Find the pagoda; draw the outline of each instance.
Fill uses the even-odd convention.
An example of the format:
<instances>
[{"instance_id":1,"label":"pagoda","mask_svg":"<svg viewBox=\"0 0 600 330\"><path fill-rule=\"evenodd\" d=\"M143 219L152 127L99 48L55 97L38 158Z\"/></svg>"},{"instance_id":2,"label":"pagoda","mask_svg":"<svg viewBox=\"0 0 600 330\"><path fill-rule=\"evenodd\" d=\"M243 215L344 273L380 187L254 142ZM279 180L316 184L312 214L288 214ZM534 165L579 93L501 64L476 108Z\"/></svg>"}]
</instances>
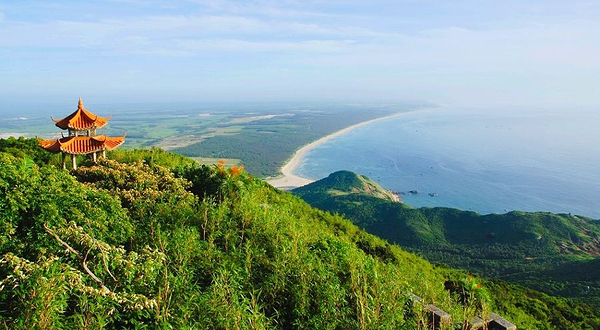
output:
<instances>
[{"instance_id":1,"label":"pagoda","mask_svg":"<svg viewBox=\"0 0 600 330\"><path fill-rule=\"evenodd\" d=\"M66 169L66 156L70 155L73 169L77 169L76 158L77 155L84 155L91 154L92 160L96 161L98 157L98 153L101 153L102 157L106 157L106 150L112 150L124 143L125 135L118 137L108 137L104 135L96 135L97 129L105 126L111 117L100 117L85 109L80 97L77 110L68 116L59 120L55 120L51 117L56 126L64 130L68 130L68 137L61 133L62 137L58 139L48 140L40 140L40 145L45 149L54 153L62 153L62 168Z\"/></svg>"}]
</instances>

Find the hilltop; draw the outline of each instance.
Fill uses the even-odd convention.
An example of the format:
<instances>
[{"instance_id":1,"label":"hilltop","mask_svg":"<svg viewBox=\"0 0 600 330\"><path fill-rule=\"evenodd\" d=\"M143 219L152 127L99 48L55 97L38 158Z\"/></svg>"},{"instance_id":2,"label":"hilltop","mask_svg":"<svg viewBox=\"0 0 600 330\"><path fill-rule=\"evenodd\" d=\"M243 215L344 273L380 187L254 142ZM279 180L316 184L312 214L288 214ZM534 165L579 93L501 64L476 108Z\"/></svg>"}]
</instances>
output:
<instances>
[{"instance_id":1,"label":"hilltop","mask_svg":"<svg viewBox=\"0 0 600 330\"><path fill-rule=\"evenodd\" d=\"M342 197L346 199L358 196L373 197L384 201L397 202L401 202L400 198L391 192L383 188L378 184L365 176L360 175L349 171L338 171L330 175L326 178L317 181L307 186L295 189L294 193L300 196L307 201L316 202L327 200L325 197Z\"/></svg>"},{"instance_id":2,"label":"hilltop","mask_svg":"<svg viewBox=\"0 0 600 330\"><path fill-rule=\"evenodd\" d=\"M500 278L552 294L575 298L598 305L600 301L600 275L597 271L600 253L600 224L598 220L567 214L555 214L543 212L511 212L504 214L481 215L475 212L446 208L424 208L414 209L407 205L393 202L384 196L389 192L381 188L374 190L375 183L360 175L342 170L314 183L292 191L315 207L344 215L365 230L402 246L425 257L429 260L468 270L488 278ZM345 191L349 194L332 194L331 191ZM356 183L365 181L370 182L368 189L362 189L368 185Z\"/></svg>"},{"instance_id":3,"label":"hilltop","mask_svg":"<svg viewBox=\"0 0 600 330\"><path fill-rule=\"evenodd\" d=\"M600 324L598 310L501 282L489 282L460 271L433 265L424 259L363 231L344 218L316 209L289 193L280 191L236 167L198 165L188 159L159 150L123 151L108 155L114 158L84 165L74 171L61 170L52 164L54 160L39 152L34 140L0 140L0 213L3 217L0 235L0 323L8 328L94 328L301 329L409 329L426 327L428 316L422 306L414 303L413 293L451 314L453 320L444 328L462 328L471 317L495 311L524 329L593 328Z\"/></svg>"}]
</instances>

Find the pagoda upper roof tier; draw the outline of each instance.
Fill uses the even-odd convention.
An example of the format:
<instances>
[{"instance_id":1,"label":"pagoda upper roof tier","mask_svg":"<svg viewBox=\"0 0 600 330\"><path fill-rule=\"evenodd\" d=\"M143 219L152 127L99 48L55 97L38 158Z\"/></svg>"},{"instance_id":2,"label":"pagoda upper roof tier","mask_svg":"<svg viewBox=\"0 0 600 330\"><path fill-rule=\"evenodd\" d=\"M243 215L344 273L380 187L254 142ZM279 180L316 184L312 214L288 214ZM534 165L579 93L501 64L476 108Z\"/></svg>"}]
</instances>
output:
<instances>
[{"instance_id":1,"label":"pagoda upper roof tier","mask_svg":"<svg viewBox=\"0 0 600 330\"><path fill-rule=\"evenodd\" d=\"M100 117L91 112L84 108L82 101L80 97L77 110L68 116L62 119L58 120L51 119L56 123L56 126L62 129L85 130L96 128L100 128L107 124L111 117Z\"/></svg>"},{"instance_id":2,"label":"pagoda upper roof tier","mask_svg":"<svg viewBox=\"0 0 600 330\"><path fill-rule=\"evenodd\" d=\"M113 150L125 142L125 135L120 137L107 137L102 135L100 136L74 136L51 140L40 140L39 143L43 148L51 152L56 153L62 152L75 155L84 154L88 154L99 151L106 150Z\"/></svg>"}]
</instances>

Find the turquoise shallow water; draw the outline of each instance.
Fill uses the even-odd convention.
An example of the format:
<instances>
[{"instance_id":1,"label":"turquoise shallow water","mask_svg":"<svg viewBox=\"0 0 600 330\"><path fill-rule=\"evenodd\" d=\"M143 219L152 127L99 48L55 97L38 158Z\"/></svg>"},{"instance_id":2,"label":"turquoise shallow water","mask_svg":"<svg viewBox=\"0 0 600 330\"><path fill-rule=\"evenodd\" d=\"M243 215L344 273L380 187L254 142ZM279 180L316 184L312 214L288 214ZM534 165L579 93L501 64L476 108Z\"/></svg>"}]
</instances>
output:
<instances>
[{"instance_id":1,"label":"turquoise shallow water","mask_svg":"<svg viewBox=\"0 0 600 330\"><path fill-rule=\"evenodd\" d=\"M319 179L337 170L349 170L367 175L389 189L400 191L416 190L421 193L403 195L404 200L412 206L445 206L487 213L502 213L512 210L563 212L600 218L600 114L591 111L578 113L570 111L484 111L449 109L434 109L411 113L407 115L362 126L345 135L329 141L309 152L296 173L307 178Z\"/></svg>"}]
</instances>

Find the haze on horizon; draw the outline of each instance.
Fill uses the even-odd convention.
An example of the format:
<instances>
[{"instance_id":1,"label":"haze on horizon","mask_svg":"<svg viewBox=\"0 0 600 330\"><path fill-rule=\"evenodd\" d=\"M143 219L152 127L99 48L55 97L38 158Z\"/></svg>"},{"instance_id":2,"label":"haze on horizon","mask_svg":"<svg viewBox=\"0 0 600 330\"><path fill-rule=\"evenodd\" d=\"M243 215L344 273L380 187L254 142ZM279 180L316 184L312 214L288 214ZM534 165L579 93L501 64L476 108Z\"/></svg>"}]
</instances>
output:
<instances>
[{"instance_id":1,"label":"haze on horizon","mask_svg":"<svg viewBox=\"0 0 600 330\"><path fill-rule=\"evenodd\" d=\"M149 102L316 101L321 102L394 102L415 101L449 105L482 106L600 107L600 1L517 0L495 1L465 0L306 1L154 0L50 1L0 1L0 112L15 105L74 104L79 96L92 103Z\"/></svg>"}]
</instances>

